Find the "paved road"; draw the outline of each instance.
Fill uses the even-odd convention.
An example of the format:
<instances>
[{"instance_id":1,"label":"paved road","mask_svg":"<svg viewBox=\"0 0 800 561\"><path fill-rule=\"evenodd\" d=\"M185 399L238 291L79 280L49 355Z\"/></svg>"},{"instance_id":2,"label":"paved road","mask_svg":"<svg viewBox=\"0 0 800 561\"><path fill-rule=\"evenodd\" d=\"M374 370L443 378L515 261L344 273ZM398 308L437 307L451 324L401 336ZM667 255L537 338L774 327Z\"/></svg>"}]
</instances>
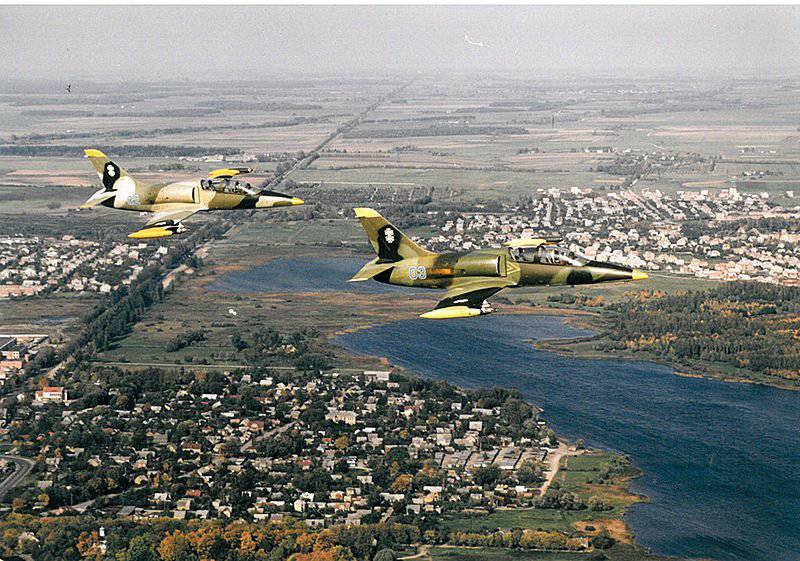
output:
<instances>
[{"instance_id":1,"label":"paved road","mask_svg":"<svg viewBox=\"0 0 800 561\"><path fill-rule=\"evenodd\" d=\"M265 188L270 189L277 187L285 181L294 171L305 168L316 159L324 148L343 134L353 129L365 118L382 104L394 99L413 82L409 82L397 88L393 91L379 98L349 121L341 125L312 150L306 157L300 160L296 161L292 167L284 173L274 178Z\"/></svg>"},{"instance_id":2,"label":"paved road","mask_svg":"<svg viewBox=\"0 0 800 561\"><path fill-rule=\"evenodd\" d=\"M28 458L4 454L0 454L0 459L13 462L16 466L16 470L4 480L0 484L0 497L4 494L22 483L25 478L29 475L35 465L34 461Z\"/></svg>"}]
</instances>

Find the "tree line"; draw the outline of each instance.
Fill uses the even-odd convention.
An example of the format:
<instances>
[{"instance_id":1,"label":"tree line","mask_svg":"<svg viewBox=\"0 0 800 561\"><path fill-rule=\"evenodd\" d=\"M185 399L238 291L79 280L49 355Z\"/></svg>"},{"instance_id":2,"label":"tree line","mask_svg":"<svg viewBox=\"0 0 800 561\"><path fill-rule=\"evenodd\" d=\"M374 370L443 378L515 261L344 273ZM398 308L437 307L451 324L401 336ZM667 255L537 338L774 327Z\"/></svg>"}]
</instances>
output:
<instances>
[{"instance_id":1,"label":"tree line","mask_svg":"<svg viewBox=\"0 0 800 561\"><path fill-rule=\"evenodd\" d=\"M800 368L800 288L753 282L732 282L704 291L697 291L658 297L645 292L642 299L631 299L611 306L606 331L598 347L602 350L646 351L678 362L696 360L721 364L753 372L797 380Z\"/></svg>"}]
</instances>

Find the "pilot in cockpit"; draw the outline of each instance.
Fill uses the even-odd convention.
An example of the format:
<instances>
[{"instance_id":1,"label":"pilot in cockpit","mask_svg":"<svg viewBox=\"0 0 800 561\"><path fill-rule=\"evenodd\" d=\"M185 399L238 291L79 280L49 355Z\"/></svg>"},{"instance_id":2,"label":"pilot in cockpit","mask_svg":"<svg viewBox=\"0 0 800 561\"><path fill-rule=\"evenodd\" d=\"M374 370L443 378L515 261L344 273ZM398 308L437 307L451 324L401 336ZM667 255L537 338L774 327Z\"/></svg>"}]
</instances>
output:
<instances>
[{"instance_id":1,"label":"pilot in cockpit","mask_svg":"<svg viewBox=\"0 0 800 561\"><path fill-rule=\"evenodd\" d=\"M519 248L512 248L510 252L511 256L514 261L521 262L527 262L532 263L536 261L536 248L526 247L521 247Z\"/></svg>"},{"instance_id":2,"label":"pilot in cockpit","mask_svg":"<svg viewBox=\"0 0 800 561\"><path fill-rule=\"evenodd\" d=\"M581 266L590 260L579 252L555 245L540 245L536 247L527 247L511 248L510 255L513 260L517 262L528 263L536 263L550 265L564 265Z\"/></svg>"},{"instance_id":3,"label":"pilot in cockpit","mask_svg":"<svg viewBox=\"0 0 800 561\"><path fill-rule=\"evenodd\" d=\"M245 186L250 186L247 183L229 178L225 178L223 179L205 179L201 180L201 187L206 190L212 190L224 193L237 193L246 191Z\"/></svg>"}]
</instances>

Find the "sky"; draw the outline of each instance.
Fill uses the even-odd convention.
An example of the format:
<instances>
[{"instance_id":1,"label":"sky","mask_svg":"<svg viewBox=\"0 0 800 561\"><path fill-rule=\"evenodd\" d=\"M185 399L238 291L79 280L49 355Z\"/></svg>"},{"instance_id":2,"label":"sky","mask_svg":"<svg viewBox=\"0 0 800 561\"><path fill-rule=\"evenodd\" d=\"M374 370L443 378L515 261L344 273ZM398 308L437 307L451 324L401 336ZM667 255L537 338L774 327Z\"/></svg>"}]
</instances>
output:
<instances>
[{"instance_id":1,"label":"sky","mask_svg":"<svg viewBox=\"0 0 800 561\"><path fill-rule=\"evenodd\" d=\"M719 77L800 75L800 8L793 6L417 6L0 6L0 77L24 79L168 80L268 79L279 74L385 74L428 72L511 72L527 76L702 76Z\"/></svg>"}]
</instances>

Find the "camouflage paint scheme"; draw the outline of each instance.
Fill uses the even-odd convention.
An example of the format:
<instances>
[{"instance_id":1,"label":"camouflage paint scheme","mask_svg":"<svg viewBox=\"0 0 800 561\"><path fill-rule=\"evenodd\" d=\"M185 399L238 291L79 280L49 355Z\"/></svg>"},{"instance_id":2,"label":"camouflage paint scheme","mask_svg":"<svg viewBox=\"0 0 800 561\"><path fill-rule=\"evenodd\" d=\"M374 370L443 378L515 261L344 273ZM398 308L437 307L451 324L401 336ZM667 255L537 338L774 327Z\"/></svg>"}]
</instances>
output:
<instances>
[{"instance_id":1,"label":"camouflage paint scheme","mask_svg":"<svg viewBox=\"0 0 800 561\"><path fill-rule=\"evenodd\" d=\"M146 224L144 228L128 236L134 238L154 238L168 236L185 231L181 224L183 220L200 211L270 208L301 205L305 202L298 198L270 191L253 190L247 183L232 179L238 175L252 172L251 168L225 168L213 171L206 179L177 182L164 185L145 185L136 180L99 150L88 149L84 152L93 165L104 186L80 207L91 208L97 206L140 212L151 212L155 214Z\"/></svg>"},{"instance_id":2,"label":"camouflage paint scheme","mask_svg":"<svg viewBox=\"0 0 800 561\"><path fill-rule=\"evenodd\" d=\"M434 310L420 316L429 319L440 319L470 317L489 313L493 310L486 299L506 287L592 284L647 279L647 273L618 265L588 260L571 264L514 259L515 251L527 251L554 247L553 240L543 239L515 240L503 248L456 253L433 253L417 245L373 209L357 208L356 212L378 257L364 266L350 281L355 282L371 279L393 285L447 290L446 294Z\"/></svg>"}]
</instances>

